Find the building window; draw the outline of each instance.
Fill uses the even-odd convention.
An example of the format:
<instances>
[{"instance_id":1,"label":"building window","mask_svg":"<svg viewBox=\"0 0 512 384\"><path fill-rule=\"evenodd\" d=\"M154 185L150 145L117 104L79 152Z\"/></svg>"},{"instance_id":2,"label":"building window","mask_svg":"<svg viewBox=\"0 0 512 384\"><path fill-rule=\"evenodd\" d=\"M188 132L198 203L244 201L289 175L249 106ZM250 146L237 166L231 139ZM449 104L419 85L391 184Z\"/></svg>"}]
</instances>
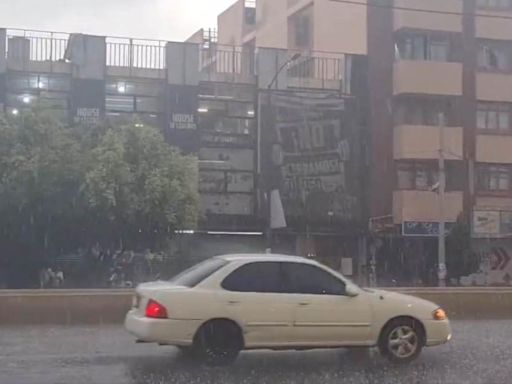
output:
<instances>
[{"instance_id":1,"label":"building window","mask_svg":"<svg viewBox=\"0 0 512 384\"><path fill-rule=\"evenodd\" d=\"M432 190L438 182L438 167L433 163L433 164L417 162L403 162L397 164L397 183L398 189L405 190L423 190L425 191Z\"/></svg>"},{"instance_id":2,"label":"building window","mask_svg":"<svg viewBox=\"0 0 512 384\"><path fill-rule=\"evenodd\" d=\"M479 130L491 132L502 132L507 133L512 130L512 104L502 103L478 103L477 110L477 127Z\"/></svg>"},{"instance_id":3,"label":"building window","mask_svg":"<svg viewBox=\"0 0 512 384\"><path fill-rule=\"evenodd\" d=\"M478 187L480 191L491 192L506 192L510 190L511 184L511 175L512 167L509 165L481 165L478 169Z\"/></svg>"},{"instance_id":4,"label":"building window","mask_svg":"<svg viewBox=\"0 0 512 384\"><path fill-rule=\"evenodd\" d=\"M476 4L477 8L484 9L508 9L512 8L512 0L477 0Z\"/></svg>"},{"instance_id":5,"label":"building window","mask_svg":"<svg viewBox=\"0 0 512 384\"><path fill-rule=\"evenodd\" d=\"M510 56L511 50L509 46L504 44L498 43L483 43L479 45L478 58L478 67L480 70L493 71L507 71L511 69L510 60Z\"/></svg>"},{"instance_id":6,"label":"building window","mask_svg":"<svg viewBox=\"0 0 512 384\"><path fill-rule=\"evenodd\" d=\"M312 25L313 21L313 6L311 5L300 10L291 16L288 21L288 36L289 48L294 49L300 49L311 48L313 41L312 42L313 29Z\"/></svg>"},{"instance_id":7,"label":"building window","mask_svg":"<svg viewBox=\"0 0 512 384\"><path fill-rule=\"evenodd\" d=\"M399 40L397 44L397 59L409 60L432 61L446 62L449 61L450 51L450 44L447 38L434 36L418 35L408 36Z\"/></svg>"},{"instance_id":8,"label":"building window","mask_svg":"<svg viewBox=\"0 0 512 384\"><path fill-rule=\"evenodd\" d=\"M106 111L123 112L135 112L134 98L131 96L112 96L108 95L110 96L106 96Z\"/></svg>"},{"instance_id":9,"label":"building window","mask_svg":"<svg viewBox=\"0 0 512 384\"><path fill-rule=\"evenodd\" d=\"M309 15L302 15L297 18L295 24L295 38L297 47L309 47L311 42L310 36L311 34L310 19Z\"/></svg>"},{"instance_id":10,"label":"building window","mask_svg":"<svg viewBox=\"0 0 512 384\"><path fill-rule=\"evenodd\" d=\"M412 98L398 100L395 110L395 123L398 125L414 125L437 126L441 123L440 117L443 117L446 124L450 126L457 125L452 112L454 110L452 101L447 99L439 100Z\"/></svg>"}]
</instances>

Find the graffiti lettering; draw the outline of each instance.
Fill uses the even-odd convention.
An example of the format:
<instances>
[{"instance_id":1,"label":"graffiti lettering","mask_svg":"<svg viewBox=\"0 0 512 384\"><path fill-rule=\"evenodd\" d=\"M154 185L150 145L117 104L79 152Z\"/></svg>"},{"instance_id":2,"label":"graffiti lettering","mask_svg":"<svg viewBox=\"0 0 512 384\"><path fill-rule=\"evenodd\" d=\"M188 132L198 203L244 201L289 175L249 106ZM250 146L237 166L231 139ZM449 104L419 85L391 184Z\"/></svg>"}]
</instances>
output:
<instances>
[{"instance_id":1,"label":"graffiti lettering","mask_svg":"<svg viewBox=\"0 0 512 384\"><path fill-rule=\"evenodd\" d=\"M173 113L171 117L170 128L172 129L189 130L193 130L197 129L197 125L195 121L195 117L194 114Z\"/></svg>"},{"instance_id":2,"label":"graffiti lettering","mask_svg":"<svg viewBox=\"0 0 512 384\"><path fill-rule=\"evenodd\" d=\"M74 119L75 123L90 124L95 124L99 123L100 115L100 109L98 108L77 108L76 113Z\"/></svg>"},{"instance_id":3,"label":"graffiti lettering","mask_svg":"<svg viewBox=\"0 0 512 384\"><path fill-rule=\"evenodd\" d=\"M284 162L283 173L285 177L304 176L302 177L325 175L340 173L343 169L343 165L337 153L332 153L328 154L321 154L313 156L286 156Z\"/></svg>"}]
</instances>

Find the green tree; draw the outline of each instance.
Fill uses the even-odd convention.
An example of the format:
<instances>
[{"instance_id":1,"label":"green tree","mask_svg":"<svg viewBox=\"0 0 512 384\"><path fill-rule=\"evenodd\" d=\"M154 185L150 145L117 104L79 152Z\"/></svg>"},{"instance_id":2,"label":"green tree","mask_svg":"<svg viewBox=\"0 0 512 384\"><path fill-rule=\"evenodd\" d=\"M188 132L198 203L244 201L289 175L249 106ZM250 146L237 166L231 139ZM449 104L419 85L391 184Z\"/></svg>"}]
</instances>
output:
<instances>
[{"instance_id":1,"label":"green tree","mask_svg":"<svg viewBox=\"0 0 512 384\"><path fill-rule=\"evenodd\" d=\"M61 227L67 227L76 220L80 201L79 194L84 172L80 147L68 130L49 115L42 113L24 115L22 120L0 120L0 159L0 216L4 235L13 243L21 245L28 251L44 253L57 250L61 245L51 239L59 235Z\"/></svg>"},{"instance_id":2,"label":"green tree","mask_svg":"<svg viewBox=\"0 0 512 384\"><path fill-rule=\"evenodd\" d=\"M198 206L197 177L197 165L194 158L183 156L166 143L160 132L154 127L116 126L102 126L95 128L69 127L49 114L38 110L8 119L0 115L0 260L13 257L19 260L42 259L99 243L106 247L118 247L120 242L127 248L154 247L171 236L175 228L192 228L196 223Z\"/></svg>"},{"instance_id":3,"label":"green tree","mask_svg":"<svg viewBox=\"0 0 512 384\"><path fill-rule=\"evenodd\" d=\"M197 164L194 158L183 156L167 144L157 129L150 127L136 127L132 125L125 125L108 131L93 152L92 166L85 176L85 193L99 225L97 229L108 235L108 239L117 240L125 247L146 246L169 237L176 228L187 228L194 227L197 219L198 194L197 189Z\"/></svg>"}]
</instances>

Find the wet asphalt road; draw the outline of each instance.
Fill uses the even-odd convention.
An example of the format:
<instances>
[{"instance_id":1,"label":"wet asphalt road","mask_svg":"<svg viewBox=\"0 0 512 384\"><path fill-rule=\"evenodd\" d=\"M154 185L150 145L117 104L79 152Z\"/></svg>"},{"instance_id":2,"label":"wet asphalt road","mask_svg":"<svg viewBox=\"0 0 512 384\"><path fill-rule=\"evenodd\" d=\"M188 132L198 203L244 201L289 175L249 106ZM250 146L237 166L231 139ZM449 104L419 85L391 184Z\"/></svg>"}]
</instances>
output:
<instances>
[{"instance_id":1,"label":"wet asphalt road","mask_svg":"<svg viewBox=\"0 0 512 384\"><path fill-rule=\"evenodd\" d=\"M266 383L273 384L296 383L328 384L333 383L366 384L512 384L512 321L453 322L454 339L450 344L425 350L419 360L409 366L401 367L392 366L379 356L355 356L343 351L283 352L245 352L232 367L212 368L198 366L183 359L175 348L135 344L132 337L119 326L87 327L0 327L0 384L192 384L220 383L225 384Z\"/></svg>"}]
</instances>

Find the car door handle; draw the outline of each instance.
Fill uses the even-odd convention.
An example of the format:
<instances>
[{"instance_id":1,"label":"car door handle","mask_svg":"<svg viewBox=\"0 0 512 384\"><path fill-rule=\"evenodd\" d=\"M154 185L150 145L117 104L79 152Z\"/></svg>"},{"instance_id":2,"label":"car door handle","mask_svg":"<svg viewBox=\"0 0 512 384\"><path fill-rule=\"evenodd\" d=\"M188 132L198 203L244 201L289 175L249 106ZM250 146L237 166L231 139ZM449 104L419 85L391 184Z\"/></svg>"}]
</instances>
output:
<instances>
[{"instance_id":1,"label":"car door handle","mask_svg":"<svg viewBox=\"0 0 512 384\"><path fill-rule=\"evenodd\" d=\"M308 302L301 302L300 301L299 306L307 306L311 304Z\"/></svg>"},{"instance_id":2,"label":"car door handle","mask_svg":"<svg viewBox=\"0 0 512 384\"><path fill-rule=\"evenodd\" d=\"M240 302L235 300L231 300L227 302L229 303L227 304L234 305L239 304Z\"/></svg>"}]
</instances>

